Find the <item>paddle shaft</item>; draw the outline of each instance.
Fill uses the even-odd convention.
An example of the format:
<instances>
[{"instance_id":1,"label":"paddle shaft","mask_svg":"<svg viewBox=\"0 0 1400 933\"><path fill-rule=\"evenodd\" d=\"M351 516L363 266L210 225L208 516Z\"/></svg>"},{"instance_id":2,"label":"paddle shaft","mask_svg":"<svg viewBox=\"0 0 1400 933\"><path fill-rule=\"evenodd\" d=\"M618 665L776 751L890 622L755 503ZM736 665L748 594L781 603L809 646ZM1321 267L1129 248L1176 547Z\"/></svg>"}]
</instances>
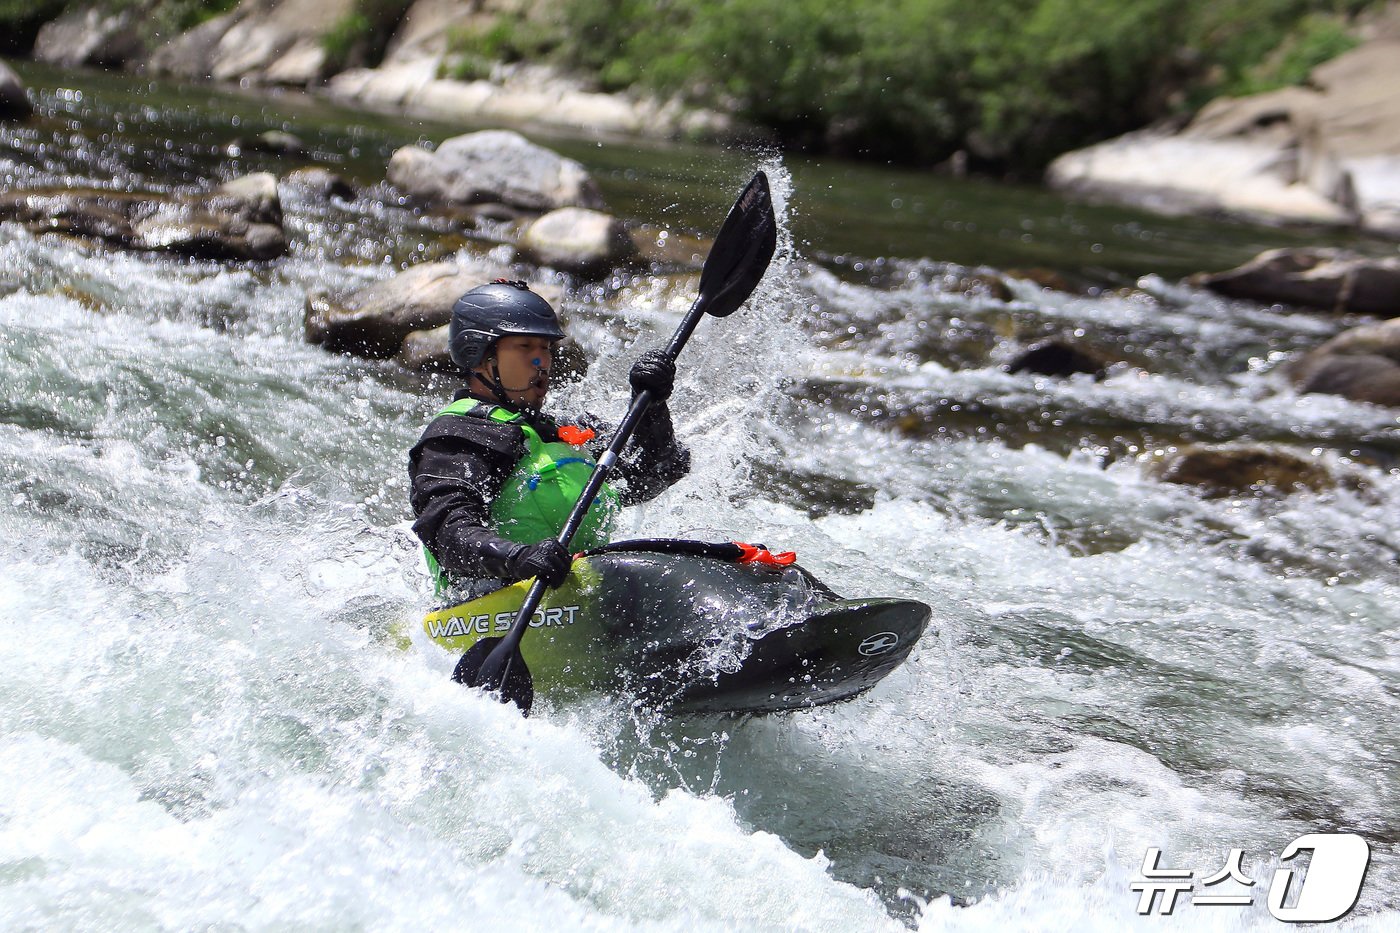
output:
<instances>
[{"instance_id":1,"label":"paddle shaft","mask_svg":"<svg viewBox=\"0 0 1400 933\"><path fill-rule=\"evenodd\" d=\"M725 318L743 305L765 273L776 247L777 230L768 178L759 170L745 187L724 221L701 271L699 294L665 351L673 364L704 314ZM533 682L518 647L544 595L545 583L535 579L508 633L502 638L491 637L479 640L460 660L453 679L491 691L499 691L502 700L516 703L528 714ZM654 397L645 389L635 395L627 413L589 479L556 540L566 549ZM518 664L517 677L511 678L512 666Z\"/></svg>"},{"instance_id":2,"label":"paddle shaft","mask_svg":"<svg viewBox=\"0 0 1400 933\"><path fill-rule=\"evenodd\" d=\"M622 450L628 442L653 399L651 390L643 390L634 396L627 414L617 429L606 451L599 459L557 539L566 549L598 493L612 471ZM481 668L483 673L500 670L500 677L492 677L493 683L480 683L487 689L498 689L504 684L524 633L544 594L546 584L537 578L531 587L509 631L487 657ZM670 360L674 362L704 315L707 296L702 294L694 303L674 335L665 352Z\"/></svg>"}]
</instances>

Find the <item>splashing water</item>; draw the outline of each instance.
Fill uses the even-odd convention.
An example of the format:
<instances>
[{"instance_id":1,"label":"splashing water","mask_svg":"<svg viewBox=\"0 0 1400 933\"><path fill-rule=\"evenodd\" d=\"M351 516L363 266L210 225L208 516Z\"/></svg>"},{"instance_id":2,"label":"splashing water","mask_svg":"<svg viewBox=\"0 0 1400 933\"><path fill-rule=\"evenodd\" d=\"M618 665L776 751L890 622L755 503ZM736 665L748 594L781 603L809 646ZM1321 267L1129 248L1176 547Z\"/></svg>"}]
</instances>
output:
<instances>
[{"instance_id":1,"label":"splashing water","mask_svg":"<svg viewBox=\"0 0 1400 933\"><path fill-rule=\"evenodd\" d=\"M694 473L657 501L625 514L623 533L742 537L800 551L804 564L842 593L905 595L933 605L935 625L910 662L857 702L782 717L667 720L611 697L542 709L532 720L449 683L450 658L396 644L431 600L407 517L403 454L452 387L304 346L300 322L306 289L348 290L392 272L354 231L422 229L382 205L293 209L294 255L277 265L241 268L124 254L0 225L0 882L0 928L461 927L927 929L1274 928L1263 894L1284 844L1307 831L1361 832L1374 855L1351 929L1393 928L1400 903L1400 744L1396 464L1400 425L1387 410L1290 393L1272 372L1280 360L1336 331L1335 321L1266 311L1146 279L1138 292L1069 298L1020 285L1008 303L951 290L929 262L908 262L891 283L840 278L800 254L788 222L803 193L781 162L766 160L784 233L772 271L741 313L704 322L682 357L673 413L696 458ZM666 339L693 297L694 275L677 275L566 299L571 330L596 360L585 379L556 393L558 407L620 417L630 360ZM1138 458L1170 442L1242 436L1324 448L1354 480L1317 493L1210 498L1151 479ZM1257 894L1250 908L1179 907L1173 917L1138 917L1130 884L1149 845L1207 875L1238 847ZM1137 362L1099 381L1010 375L998 368L1010 343L1068 323ZM30 182L74 170L11 151ZM723 179L736 192L752 164Z\"/></svg>"}]
</instances>

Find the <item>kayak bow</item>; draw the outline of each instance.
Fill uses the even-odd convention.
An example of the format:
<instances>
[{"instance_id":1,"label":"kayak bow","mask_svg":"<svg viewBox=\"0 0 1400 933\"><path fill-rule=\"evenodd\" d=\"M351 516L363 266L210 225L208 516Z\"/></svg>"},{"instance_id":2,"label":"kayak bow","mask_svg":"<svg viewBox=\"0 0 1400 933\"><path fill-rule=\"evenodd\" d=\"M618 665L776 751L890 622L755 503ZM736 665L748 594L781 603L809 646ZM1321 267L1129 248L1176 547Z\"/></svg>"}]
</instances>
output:
<instances>
[{"instance_id":1,"label":"kayak bow","mask_svg":"<svg viewBox=\"0 0 1400 933\"><path fill-rule=\"evenodd\" d=\"M899 598L843 599L798 565L752 560L736 564L737 545L664 539L614 544L577 557L564 585L546 592L529 624L535 631L521 646L537 692L560 699L587 693L628 692L671 712L774 712L805 708L848 699L870 689L907 657L927 627L931 609L923 603ZM468 653L479 641L508 631L529 590L529 581L522 581L460 604L430 612L422 623L429 639L453 653Z\"/></svg>"}]
</instances>

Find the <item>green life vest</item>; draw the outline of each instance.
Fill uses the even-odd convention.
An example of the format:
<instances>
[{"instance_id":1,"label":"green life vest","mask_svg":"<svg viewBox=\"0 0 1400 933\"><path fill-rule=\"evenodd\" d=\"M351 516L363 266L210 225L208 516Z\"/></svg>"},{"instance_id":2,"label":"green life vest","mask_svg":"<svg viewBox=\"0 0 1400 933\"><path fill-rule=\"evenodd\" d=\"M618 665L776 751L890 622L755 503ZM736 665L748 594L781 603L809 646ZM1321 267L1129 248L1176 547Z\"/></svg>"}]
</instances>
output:
<instances>
[{"instance_id":1,"label":"green life vest","mask_svg":"<svg viewBox=\"0 0 1400 933\"><path fill-rule=\"evenodd\" d=\"M487 418L498 423L516 425L524 435L527 451L506 479L501 491L490 507L496 533L508 540L529 545L559 535L591 476L595 463L583 446L560 441L544 442L537 431L521 415L496 406L488 406ZM615 490L605 483L599 491L570 543L575 550L583 550L608 543L614 519L620 510L620 500ZM442 410L437 415L466 415L485 403L463 397ZM427 563L436 581L439 595L448 587L447 579L431 552L425 548Z\"/></svg>"}]
</instances>

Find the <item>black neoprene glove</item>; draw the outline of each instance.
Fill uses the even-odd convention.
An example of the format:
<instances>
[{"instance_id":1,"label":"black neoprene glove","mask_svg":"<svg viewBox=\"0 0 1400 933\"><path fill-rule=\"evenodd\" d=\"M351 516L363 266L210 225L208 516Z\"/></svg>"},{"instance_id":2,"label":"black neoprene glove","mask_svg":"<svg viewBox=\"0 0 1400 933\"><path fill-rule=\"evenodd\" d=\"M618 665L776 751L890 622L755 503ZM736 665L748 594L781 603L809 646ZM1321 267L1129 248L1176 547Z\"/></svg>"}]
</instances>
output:
<instances>
[{"instance_id":1,"label":"black neoprene glove","mask_svg":"<svg viewBox=\"0 0 1400 933\"><path fill-rule=\"evenodd\" d=\"M635 395L644 390L651 390L653 401L664 402L671 396L675 379L675 364L664 351L654 350L643 354L632 367L629 376L629 381Z\"/></svg>"},{"instance_id":2,"label":"black neoprene glove","mask_svg":"<svg viewBox=\"0 0 1400 933\"><path fill-rule=\"evenodd\" d=\"M572 561L567 549L555 539L550 538L531 545L516 545L507 559L510 580L520 580L535 576L552 588L561 586L570 570Z\"/></svg>"}]
</instances>

